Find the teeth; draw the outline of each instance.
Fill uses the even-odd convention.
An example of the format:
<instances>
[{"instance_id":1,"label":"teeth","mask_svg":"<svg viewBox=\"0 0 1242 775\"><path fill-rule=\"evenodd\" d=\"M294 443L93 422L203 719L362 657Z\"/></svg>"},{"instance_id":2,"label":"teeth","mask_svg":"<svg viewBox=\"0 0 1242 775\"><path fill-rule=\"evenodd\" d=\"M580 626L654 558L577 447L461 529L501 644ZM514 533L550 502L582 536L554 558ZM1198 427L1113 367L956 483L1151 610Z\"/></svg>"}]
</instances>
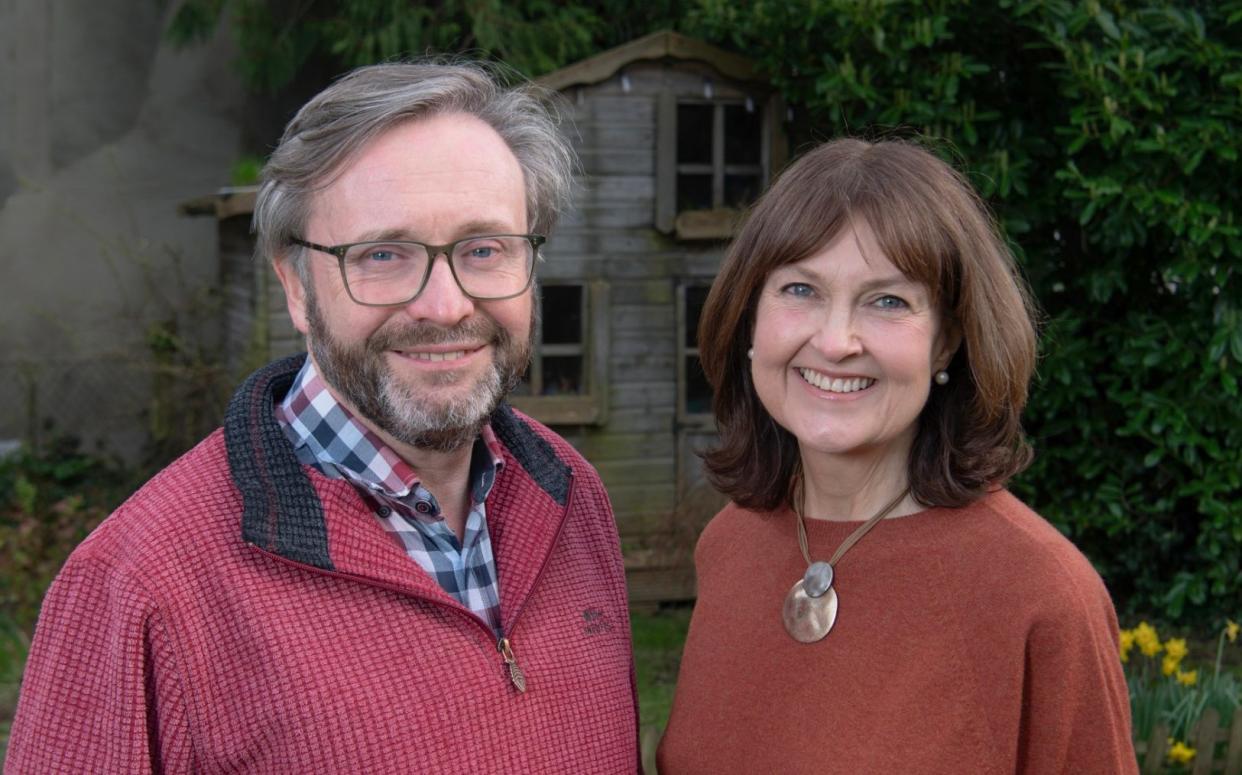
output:
<instances>
[{"instance_id":1,"label":"teeth","mask_svg":"<svg viewBox=\"0 0 1242 775\"><path fill-rule=\"evenodd\" d=\"M460 349L459 351L443 352L418 352L406 353L411 357L417 360L434 362L457 359L465 356L466 351Z\"/></svg>"},{"instance_id":2,"label":"teeth","mask_svg":"<svg viewBox=\"0 0 1242 775\"><path fill-rule=\"evenodd\" d=\"M803 378L809 383L822 390L835 393L852 393L870 387L876 380L867 378L854 378L846 379L825 377L812 369L798 369Z\"/></svg>"}]
</instances>

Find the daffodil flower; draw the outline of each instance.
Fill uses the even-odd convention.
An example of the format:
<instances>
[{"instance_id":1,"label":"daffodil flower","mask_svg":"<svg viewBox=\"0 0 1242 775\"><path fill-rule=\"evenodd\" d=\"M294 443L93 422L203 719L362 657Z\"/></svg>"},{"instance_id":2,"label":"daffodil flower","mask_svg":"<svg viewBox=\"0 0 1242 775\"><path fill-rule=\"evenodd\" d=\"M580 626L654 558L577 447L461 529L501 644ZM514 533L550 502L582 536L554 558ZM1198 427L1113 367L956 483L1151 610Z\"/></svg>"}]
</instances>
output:
<instances>
[{"instance_id":1,"label":"daffodil flower","mask_svg":"<svg viewBox=\"0 0 1242 775\"><path fill-rule=\"evenodd\" d=\"M1167 756L1170 761L1180 764L1188 764L1193 760L1196 754L1195 749L1181 742L1169 738L1170 747Z\"/></svg>"}]
</instances>

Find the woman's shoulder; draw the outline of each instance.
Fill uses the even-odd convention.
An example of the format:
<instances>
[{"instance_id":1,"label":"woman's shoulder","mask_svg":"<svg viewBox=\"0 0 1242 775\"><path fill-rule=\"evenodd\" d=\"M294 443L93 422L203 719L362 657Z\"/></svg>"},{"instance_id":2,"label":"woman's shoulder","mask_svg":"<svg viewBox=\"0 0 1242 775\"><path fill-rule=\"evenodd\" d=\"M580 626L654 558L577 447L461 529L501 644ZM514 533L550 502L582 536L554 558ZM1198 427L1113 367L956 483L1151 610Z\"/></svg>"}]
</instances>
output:
<instances>
[{"instance_id":1,"label":"woman's shoulder","mask_svg":"<svg viewBox=\"0 0 1242 775\"><path fill-rule=\"evenodd\" d=\"M991 567L993 578L1003 579L1013 594L1063 612L1068 608L1096 610L1105 604L1111 611L1111 601L1101 578L1089 560L1064 534L1007 490L997 490L963 509L969 513L971 527L980 534L981 560Z\"/></svg>"},{"instance_id":2,"label":"woman's shoulder","mask_svg":"<svg viewBox=\"0 0 1242 775\"><path fill-rule=\"evenodd\" d=\"M695 549L696 560L701 561L704 556L714 556L720 553L743 549L749 545L752 551L765 541L765 535L772 532L777 512L766 512L747 509L733 502L729 502L711 518L700 534Z\"/></svg>"}]
</instances>

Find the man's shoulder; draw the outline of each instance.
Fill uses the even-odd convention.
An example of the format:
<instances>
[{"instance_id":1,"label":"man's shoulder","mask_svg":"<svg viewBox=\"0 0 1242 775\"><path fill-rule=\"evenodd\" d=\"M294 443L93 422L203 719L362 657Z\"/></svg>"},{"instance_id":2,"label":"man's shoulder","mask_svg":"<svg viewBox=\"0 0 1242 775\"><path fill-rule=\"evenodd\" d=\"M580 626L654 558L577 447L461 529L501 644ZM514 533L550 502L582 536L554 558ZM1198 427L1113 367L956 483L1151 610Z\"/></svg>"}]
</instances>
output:
<instances>
[{"instance_id":1,"label":"man's shoulder","mask_svg":"<svg viewBox=\"0 0 1242 775\"><path fill-rule=\"evenodd\" d=\"M546 490L555 497L564 492L570 475L598 486L599 478L595 469L568 441L542 423L504 403L491 417L491 426L497 438L516 462Z\"/></svg>"},{"instance_id":2,"label":"man's shoulder","mask_svg":"<svg viewBox=\"0 0 1242 775\"><path fill-rule=\"evenodd\" d=\"M171 555L163 550L172 542L183 541L193 535L191 543L203 549L224 533L240 534L240 497L231 479L222 430L217 429L196 446L153 476L113 512L73 553L80 559L126 560L136 562L148 562Z\"/></svg>"}]
</instances>

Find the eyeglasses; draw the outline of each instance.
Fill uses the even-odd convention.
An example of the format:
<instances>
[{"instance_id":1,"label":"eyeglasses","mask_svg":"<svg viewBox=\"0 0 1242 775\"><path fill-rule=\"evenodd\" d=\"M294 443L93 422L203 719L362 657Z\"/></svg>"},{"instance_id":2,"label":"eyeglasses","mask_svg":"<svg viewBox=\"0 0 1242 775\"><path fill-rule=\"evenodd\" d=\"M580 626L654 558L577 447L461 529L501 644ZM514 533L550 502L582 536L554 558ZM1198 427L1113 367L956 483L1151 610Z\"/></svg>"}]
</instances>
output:
<instances>
[{"instance_id":1,"label":"eyeglasses","mask_svg":"<svg viewBox=\"0 0 1242 775\"><path fill-rule=\"evenodd\" d=\"M292 244L333 255L337 258L347 293L354 302L368 306L393 306L407 303L418 297L429 279L436 255L445 255L454 280L465 295L475 300L498 300L519 296L529 286L539 247L546 242L546 236L534 234L517 235L504 234L472 236L444 245L432 245L411 241L380 241L353 243L328 247L291 237Z\"/></svg>"}]
</instances>

